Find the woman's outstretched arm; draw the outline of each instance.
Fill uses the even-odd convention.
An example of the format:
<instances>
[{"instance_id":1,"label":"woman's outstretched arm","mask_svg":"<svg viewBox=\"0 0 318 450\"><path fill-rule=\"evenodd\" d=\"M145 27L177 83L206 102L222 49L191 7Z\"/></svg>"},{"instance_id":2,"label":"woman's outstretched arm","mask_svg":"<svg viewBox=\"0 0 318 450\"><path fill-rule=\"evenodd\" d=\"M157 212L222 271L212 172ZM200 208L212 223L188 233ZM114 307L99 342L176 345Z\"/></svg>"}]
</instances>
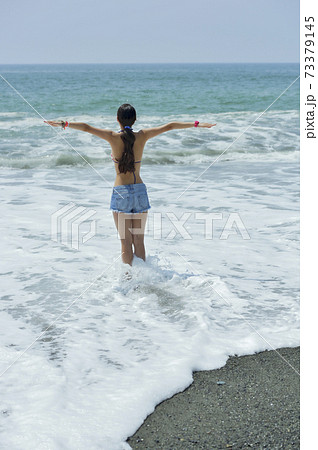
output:
<instances>
[{"instance_id":1,"label":"woman's outstretched arm","mask_svg":"<svg viewBox=\"0 0 318 450\"><path fill-rule=\"evenodd\" d=\"M61 127L65 128L65 124L67 124L67 127L77 130L87 132L103 139L109 142L111 142L116 135L117 137L117 134L110 130L96 128L91 126L86 123L78 122L74 122L54 121L44 121L49 125L55 127Z\"/></svg>"},{"instance_id":2,"label":"woman's outstretched arm","mask_svg":"<svg viewBox=\"0 0 318 450\"><path fill-rule=\"evenodd\" d=\"M165 124L158 127L150 128L142 130L143 133L146 140L152 138L168 131L179 129L183 129L195 127L200 128L210 128L216 125L216 124L207 123L193 122L172 122Z\"/></svg>"}]
</instances>

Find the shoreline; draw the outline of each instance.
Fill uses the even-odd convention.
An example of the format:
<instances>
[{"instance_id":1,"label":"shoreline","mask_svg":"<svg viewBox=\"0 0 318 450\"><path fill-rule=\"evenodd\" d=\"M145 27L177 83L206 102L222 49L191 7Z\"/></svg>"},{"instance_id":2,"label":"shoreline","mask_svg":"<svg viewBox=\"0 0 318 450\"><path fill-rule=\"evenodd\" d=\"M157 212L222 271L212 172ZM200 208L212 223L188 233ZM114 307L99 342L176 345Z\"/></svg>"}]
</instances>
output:
<instances>
[{"instance_id":1,"label":"shoreline","mask_svg":"<svg viewBox=\"0 0 318 450\"><path fill-rule=\"evenodd\" d=\"M282 348L239 357L231 356L222 368L209 371L193 372L194 381L187 389L160 403L133 435L127 439L127 443L134 449L172 450L177 449L212 449L271 448L298 449L300 445L299 402L299 375L279 356L277 352L299 372L299 361L300 347Z\"/></svg>"}]
</instances>

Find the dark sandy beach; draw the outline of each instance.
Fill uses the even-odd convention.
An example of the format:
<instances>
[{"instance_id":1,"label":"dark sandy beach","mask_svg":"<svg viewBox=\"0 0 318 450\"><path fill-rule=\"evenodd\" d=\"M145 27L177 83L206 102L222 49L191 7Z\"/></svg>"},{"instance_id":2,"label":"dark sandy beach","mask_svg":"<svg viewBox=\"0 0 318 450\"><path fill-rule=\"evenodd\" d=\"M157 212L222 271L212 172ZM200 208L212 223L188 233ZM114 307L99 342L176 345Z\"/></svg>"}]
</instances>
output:
<instances>
[{"instance_id":1,"label":"dark sandy beach","mask_svg":"<svg viewBox=\"0 0 318 450\"><path fill-rule=\"evenodd\" d=\"M295 371L299 372L299 347L295 348L283 348L276 351L267 351L252 355L230 358L225 366L217 370L197 372L193 373L194 381L186 390L159 404L154 411L132 437L127 441L133 449L239 449L243 448L264 449L298 449L300 445L299 416L299 376ZM276 353L278 352L295 370L291 367Z\"/></svg>"}]
</instances>

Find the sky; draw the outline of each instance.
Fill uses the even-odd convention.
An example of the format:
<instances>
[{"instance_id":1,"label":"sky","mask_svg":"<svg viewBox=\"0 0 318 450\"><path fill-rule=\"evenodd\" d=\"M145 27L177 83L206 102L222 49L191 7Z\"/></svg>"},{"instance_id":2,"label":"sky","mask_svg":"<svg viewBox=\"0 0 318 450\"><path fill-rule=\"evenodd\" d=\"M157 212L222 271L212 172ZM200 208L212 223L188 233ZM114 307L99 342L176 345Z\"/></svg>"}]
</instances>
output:
<instances>
[{"instance_id":1,"label":"sky","mask_svg":"<svg viewBox=\"0 0 318 450\"><path fill-rule=\"evenodd\" d=\"M235 62L299 62L299 0L117 0L1 0L0 31L0 64L69 63L126 63Z\"/></svg>"}]
</instances>

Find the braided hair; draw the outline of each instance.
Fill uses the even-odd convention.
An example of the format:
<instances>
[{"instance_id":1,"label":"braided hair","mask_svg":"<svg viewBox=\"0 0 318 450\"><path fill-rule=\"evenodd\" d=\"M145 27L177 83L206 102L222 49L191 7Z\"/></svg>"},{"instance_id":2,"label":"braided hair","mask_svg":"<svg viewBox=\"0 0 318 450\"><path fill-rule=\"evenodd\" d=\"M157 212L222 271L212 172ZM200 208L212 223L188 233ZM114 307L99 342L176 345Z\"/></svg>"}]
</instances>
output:
<instances>
[{"instance_id":1,"label":"braided hair","mask_svg":"<svg viewBox=\"0 0 318 450\"><path fill-rule=\"evenodd\" d=\"M135 162L133 148L134 143L136 139L131 127L134 123L136 119L136 112L133 106L129 104L122 104L118 109L117 114L117 118L120 123L124 128L121 132L121 138L124 144L124 151L121 158L118 162L118 168L120 173L134 172L135 168Z\"/></svg>"}]
</instances>

